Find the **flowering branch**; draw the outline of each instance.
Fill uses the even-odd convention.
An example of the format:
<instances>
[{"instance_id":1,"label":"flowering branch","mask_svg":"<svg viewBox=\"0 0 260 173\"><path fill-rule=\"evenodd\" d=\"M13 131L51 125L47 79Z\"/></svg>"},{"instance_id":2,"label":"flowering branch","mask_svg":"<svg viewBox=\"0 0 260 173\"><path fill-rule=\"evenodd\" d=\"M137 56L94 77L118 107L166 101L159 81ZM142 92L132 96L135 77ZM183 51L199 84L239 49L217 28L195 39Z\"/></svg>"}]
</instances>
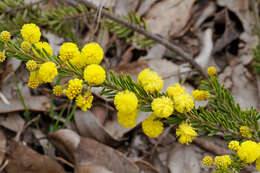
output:
<instances>
[{"instance_id":1,"label":"flowering branch","mask_svg":"<svg viewBox=\"0 0 260 173\"><path fill-rule=\"evenodd\" d=\"M117 76L112 72L108 73L103 67L99 65L103 59L104 52L98 43L88 43L80 50L76 44L68 42L62 44L58 56L54 55L51 46L46 42L40 42L41 35L40 28L34 24L24 24L20 32L22 39L15 37L16 41L10 40L11 36L7 30L0 33L0 62L4 61L6 57L13 57L21 60L26 61L26 67L30 72L28 86L35 89L40 84L53 82L56 76L69 76L74 77L63 85L55 85L52 92L57 96L64 94L80 108L85 111L91 108L93 99L91 92L93 87L102 87L101 94L114 100L114 105L118 112L117 117L119 123L126 128L135 127L139 111L152 112L147 119L142 122L142 128L144 133L150 137L158 137L163 131L165 126L169 124L177 125L176 135L180 143L189 145L198 135L204 135L211 136L223 133L225 138L229 140L238 140L229 142L229 149L236 152L228 155L216 156L214 160L214 166L217 172L239 171L245 166L256 162L256 167L260 170L260 145L255 142L260 142L260 131L258 126L258 122L260 115L255 109L245 110L241 110L239 105L234 104L234 100L229 91L220 84L217 77L216 69L213 67L208 68L209 79L203 82L200 89L193 91L191 96L184 87L177 83L168 87L166 92L162 92L164 80L155 72L145 68L138 76L137 83L128 75L121 74ZM195 109L194 101L209 100L208 108L199 107ZM201 161L207 166L212 166L213 162L212 158L207 156Z\"/></svg>"}]
</instances>

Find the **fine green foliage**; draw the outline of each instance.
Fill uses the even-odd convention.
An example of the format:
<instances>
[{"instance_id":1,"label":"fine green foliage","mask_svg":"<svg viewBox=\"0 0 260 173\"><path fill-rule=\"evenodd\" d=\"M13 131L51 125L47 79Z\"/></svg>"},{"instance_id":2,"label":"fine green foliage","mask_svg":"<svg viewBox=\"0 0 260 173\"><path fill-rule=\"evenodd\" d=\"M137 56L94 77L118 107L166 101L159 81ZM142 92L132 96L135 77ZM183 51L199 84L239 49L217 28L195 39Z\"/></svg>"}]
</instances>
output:
<instances>
[{"instance_id":1,"label":"fine green foliage","mask_svg":"<svg viewBox=\"0 0 260 173\"><path fill-rule=\"evenodd\" d=\"M111 32L116 34L118 38L123 39L121 38L126 39L127 42L134 42L139 46L143 48L151 47L154 43L153 41L136 33L131 29L127 27L112 20L107 19L105 23L105 27ZM132 11L126 16L127 15L125 15L121 17L130 23L140 27L146 30L148 30L147 24L146 23L144 19L139 16L136 12Z\"/></svg>"},{"instance_id":2,"label":"fine green foliage","mask_svg":"<svg viewBox=\"0 0 260 173\"><path fill-rule=\"evenodd\" d=\"M34 23L48 30L49 31L53 32L69 41L79 44L80 42L77 38L75 31L76 27L80 30L84 29L84 24L83 17L93 13L89 11L85 5L78 5L76 8L71 6L65 6L63 3L59 4L59 8L55 8L45 11L40 9L39 4L25 4L23 0L15 1L17 0L5 0L0 2L0 31L7 30L11 32L13 36L19 33L21 26L26 23ZM111 32L116 34L119 39L124 39L128 42L133 42L137 45L143 48L151 47L155 43L153 41L136 33L131 29L114 21L105 18L105 28ZM146 30L148 29L145 20L132 10L127 16L122 16L122 18L126 20L130 23L134 24ZM94 17L89 16L88 20L92 20Z\"/></svg>"},{"instance_id":3,"label":"fine green foliage","mask_svg":"<svg viewBox=\"0 0 260 173\"><path fill-rule=\"evenodd\" d=\"M254 50L254 52L255 56L254 54L253 65L254 69L256 73L256 74L260 75L260 46L258 43L258 45Z\"/></svg>"},{"instance_id":4,"label":"fine green foliage","mask_svg":"<svg viewBox=\"0 0 260 173\"><path fill-rule=\"evenodd\" d=\"M83 25L82 17L89 13L85 5L80 5L76 8L69 6L65 6L61 4L59 8L55 8L45 11L39 8L39 4L29 4L25 5L23 0L15 1L17 0L5 0L0 2L0 30L6 30L10 31L14 35L18 34L22 25L26 23L34 23L65 38L66 39L78 43L78 39L76 37L74 30L75 30L75 26L79 25Z\"/></svg>"},{"instance_id":5,"label":"fine green foliage","mask_svg":"<svg viewBox=\"0 0 260 173\"><path fill-rule=\"evenodd\" d=\"M229 90L219 83L217 77L212 77L207 81L203 81L201 88L210 92L211 96L208 104L209 108L207 109L201 107L198 109L193 109L190 115L192 120L191 120L194 127L202 134L206 133L209 136L213 136L219 132L223 133L225 138L232 139L240 139L239 130L241 126L246 126L250 128L252 134L254 139L258 141L260 137L259 134L259 128L258 121L260 118L260 114L253 108L246 110L241 110L240 105L235 103L233 98Z\"/></svg>"}]
</instances>

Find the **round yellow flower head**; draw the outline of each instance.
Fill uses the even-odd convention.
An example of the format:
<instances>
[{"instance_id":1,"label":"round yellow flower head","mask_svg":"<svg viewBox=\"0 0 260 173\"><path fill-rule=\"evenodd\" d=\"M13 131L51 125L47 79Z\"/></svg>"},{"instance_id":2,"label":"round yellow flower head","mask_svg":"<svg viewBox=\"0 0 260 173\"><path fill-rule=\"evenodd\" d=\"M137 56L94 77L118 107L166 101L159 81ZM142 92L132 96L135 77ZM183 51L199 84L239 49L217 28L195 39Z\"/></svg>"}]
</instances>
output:
<instances>
[{"instance_id":1,"label":"round yellow flower head","mask_svg":"<svg viewBox=\"0 0 260 173\"><path fill-rule=\"evenodd\" d=\"M8 42L10 40L11 36L10 32L6 31L2 31L0 34L0 39L4 42Z\"/></svg>"},{"instance_id":2,"label":"round yellow flower head","mask_svg":"<svg viewBox=\"0 0 260 173\"><path fill-rule=\"evenodd\" d=\"M65 93L67 97L71 100L77 96L79 94L80 94L83 88L83 80L81 80L76 78L71 80L68 83L68 88L64 90L63 91L64 95Z\"/></svg>"},{"instance_id":3,"label":"round yellow flower head","mask_svg":"<svg viewBox=\"0 0 260 173\"><path fill-rule=\"evenodd\" d=\"M196 131L187 123L186 122L182 122L176 130L176 136L179 137L179 142L182 144L187 144L187 145L192 142L194 138L198 135Z\"/></svg>"},{"instance_id":4,"label":"round yellow flower head","mask_svg":"<svg viewBox=\"0 0 260 173\"><path fill-rule=\"evenodd\" d=\"M173 112L173 103L171 99L165 96L163 96L159 98L156 98L153 100L151 105L152 107L153 112L159 117L164 118L168 118Z\"/></svg>"},{"instance_id":5,"label":"round yellow flower head","mask_svg":"<svg viewBox=\"0 0 260 173\"><path fill-rule=\"evenodd\" d=\"M254 162L259 156L260 158L260 144L259 146L256 142L249 140L242 142L238 151L237 152L238 157L243 161L250 164Z\"/></svg>"},{"instance_id":6,"label":"round yellow flower head","mask_svg":"<svg viewBox=\"0 0 260 173\"><path fill-rule=\"evenodd\" d=\"M231 141L228 146L229 149L234 151L238 151L240 147L240 145L238 141Z\"/></svg>"},{"instance_id":7,"label":"round yellow flower head","mask_svg":"<svg viewBox=\"0 0 260 173\"><path fill-rule=\"evenodd\" d=\"M86 111L92 107L93 96L91 95L89 95L91 94L87 92L83 95L78 95L76 99L76 103L78 107L80 107L82 111Z\"/></svg>"},{"instance_id":8,"label":"round yellow flower head","mask_svg":"<svg viewBox=\"0 0 260 173\"><path fill-rule=\"evenodd\" d=\"M32 24L24 24L22 27L21 32L20 30L23 40L28 42L32 44L39 42L41 35L41 33L39 27L37 25L30 23Z\"/></svg>"},{"instance_id":9,"label":"round yellow flower head","mask_svg":"<svg viewBox=\"0 0 260 173\"><path fill-rule=\"evenodd\" d=\"M180 95L187 94L185 87L183 87L178 83L173 84L175 85L170 86L167 88L167 92L168 96L171 96L169 97L174 98Z\"/></svg>"},{"instance_id":10,"label":"round yellow flower head","mask_svg":"<svg viewBox=\"0 0 260 173\"><path fill-rule=\"evenodd\" d=\"M127 128L131 128L136 126L136 119L138 116L138 110L134 110L134 111L128 113L119 111L117 114L119 125L120 123L123 127Z\"/></svg>"},{"instance_id":11,"label":"round yellow flower head","mask_svg":"<svg viewBox=\"0 0 260 173\"><path fill-rule=\"evenodd\" d=\"M0 63L4 62L6 58L5 53L4 52L0 52Z\"/></svg>"},{"instance_id":12,"label":"round yellow flower head","mask_svg":"<svg viewBox=\"0 0 260 173\"><path fill-rule=\"evenodd\" d=\"M84 70L84 80L90 84L99 85L101 84L105 81L106 77L106 73L102 66L95 64L91 64L93 65L88 65Z\"/></svg>"},{"instance_id":13,"label":"round yellow flower head","mask_svg":"<svg viewBox=\"0 0 260 173\"><path fill-rule=\"evenodd\" d=\"M138 100L135 94L136 93L130 92L132 91L124 90L126 91L121 91L116 94L114 100L114 104L117 110L121 112L122 113L127 113L132 112L136 110L138 105Z\"/></svg>"},{"instance_id":14,"label":"round yellow flower head","mask_svg":"<svg viewBox=\"0 0 260 173\"><path fill-rule=\"evenodd\" d=\"M53 56L51 55L53 55L53 51L51 45L50 47L49 43L45 42L38 42L34 44L37 49L38 49L44 56L46 51L49 55ZM34 49L33 50L33 51L36 57L41 57L38 52ZM45 53L44 51L45 49Z\"/></svg>"},{"instance_id":15,"label":"round yellow flower head","mask_svg":"<svg viewBox=\"0 0 260 173\"><path fill-rule=\"evenodd\" d=\"M53 90L53 94L57 96L61 96L63 92L62 87L63 86L57 85L55 86L54 86Z\"/></svg>"},{"instance_id":16,"label":"round yellow flower head","mask_svg":"<svg viewBox=\"0 0 260 173\"><path fill-rule=\"evenodd\" d=\"M221 156L216 156L214 160L214 163L219 170L220 168L224 169L228 168L228 167L232 162L232 161L229 155L225 155Z\"/></svg>"},{"instance_id":17,"label":"round yellow flower head","mask_svg":"<svg viewBox=\"0 0 260 173\"><path fill-rule=\"evenodd\" d=\"M241 126L240 128L240 132L241 136L247 138L251 138L252 136L251 132L250 134L250 129L246 126Z\"/></svg>"},{"instance_id":18,"label":"round yellow flower head","mask_svg":"<svg viewBox=\"0 0 260 173\"><path fill-rule=\"evenodd\" d=\"M256 160L255 164L258 171L260 171L260 157Z\"/></svg>"},{"instance_id":19,"label":"round yellow flower head","mask_svg":"<svg viewBox=\"0 0 260 173\"><path fill-rule=\"evenodd\" d=\"M192 96L188 94L185 94L177 96L174 98L174 102L175 110L176 110L181 113L190 112L194 107L194 102L192 97L190 97Z\"/></svg>"},{"instance_id":20,"label":"round yellow flower head","mask_svg":"<svg viewBox=\"0 0 260 173\"><path fill-rule=\"evenodd\" d=\"M39 69L38 74L40 81L44 82L42 83L52 82L54 78L55 78L58 73L56 66L56 64L52 62L45 62L45 63L41 65Z\"/></svg>"},{"instance_id":21,"label":"round yellow flower head","mask_svg":"<svg viewBox=\"0 0 260 173\"><path fill-rule=\"evenodd\" d=\"M209 76L214 76L216 73L216 68L212 66L208 68L207 71Z\"/></svg>"},{"instance_id":22,"label":"round yellow flower head","mask_svg":"<svg viewBox=\"0 0 260 173\"><path fill-rule=\"evenodd\" d=\"M36 69L37 68L37 64L34 60L30 60L26 62L26 68L30 71L32 71Z\"/></svg>"},{"instance_id":23,"label":"round yellow flower head","mask_svg":"<svg viewBox=\"0 0 260 173\"><path fill-rule=\"evenodd\" d=\"M202 163L206 166L211 166L213 164L213 160L212 157L208 156L206 156L202 159Z\"/></svg>"},{"instance_id":24,"label":"round yellow flower head","mask_svg":"<svg viewBox=\"0 0 260 173\"><path fill-rule=\"evenodd\" d=\"M102 47L97 43L89 43L87 44L82 48L81 53L81 57L82 61L86 64L84 65L96 64L100 64L100 62L101 62L103 58L103 53L104 55Z\"/></svg>"},{"instance_id":25,"label":"round yellow flower head","mask_svg":"<svg viewBox=\"0 0 260 173\"><path fill-rule=\"evenodd\" d=\"M62 61L66 62L65 61L71 60L75 58L78 58L80 56L80 52L77 45L73 43L69 42L65 43L63 43L60 48L60 53L59 57Z\"/></svg>"},{"instance_id":26,"label":"round yellow flower head","mask_svg":"<svg viewBox=\"0 0 260 173\"><path fill-rule=\"evenodd\" d=\"M22 51L23 49L26 53L27 52L31 49L31 43L27 41L23 41L21 44Z\"/></svg>"},{"instance_id":27,"label":"round yellow flower head","mask_svg":"<svg viewBox=\"0 0 260 173\"><path fill-rule=\"evenodd\" d=\"M153 93L157 91L158 93L163 87L163 81L161 77L155 72L147 68L140 72L138 76L138 81L144 89L146 92Z\"/></svg>"},{"instance_id":28,"label":"round yellow flower head","mask_svg":"<svg viewBox=\"0 0 260 173\"><path fill-rule=\"evenodd\" d=\"M194 98L194 100L199 101L206 100L210 97L210 93L208 91L202 90L194 90L192 93L192 94Z\"/></svg>"},{"instance_id":29,"label":"round yellow flower head","mask_svg":"<svg viewBox=\"0 0 260 173\"><path fill-rule=\"evenodd\" d=\"M37 88L40 83L38 78L37 73L36 71L31 71L33 72L30 72L28 83L28 86L31 88Z\"/></svg>"},{"instance_id":30,"label":"round yellow flower head","mask_svg":"<svg viewBox=\"0 0 260 173\"><path fill-rule=\"evenodd\" d=\"M156 116L153 112L149 117L142 122L142 128L144 133L148 136L152 138L159 136L163 131L164 127L163 128L163 123L161 121L157 120L155 120Z\"/></svg>"}]
</instances>

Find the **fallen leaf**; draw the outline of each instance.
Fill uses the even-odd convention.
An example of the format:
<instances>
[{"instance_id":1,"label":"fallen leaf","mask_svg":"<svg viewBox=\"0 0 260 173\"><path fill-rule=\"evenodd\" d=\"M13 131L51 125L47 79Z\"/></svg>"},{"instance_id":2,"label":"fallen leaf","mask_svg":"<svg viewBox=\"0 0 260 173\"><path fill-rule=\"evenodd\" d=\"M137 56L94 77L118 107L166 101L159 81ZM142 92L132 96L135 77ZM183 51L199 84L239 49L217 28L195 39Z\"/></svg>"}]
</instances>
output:
<instances>
[{"instance_id":1,"label":"fallen leaf","mask_svg":"<svg viewBox=\"0 0 260 173\"><path fill-rule=\"evenodd\" d=\"M8 155L9 162L5 169L7 173L36 173L34 172L41 173L65 173L65 171L56 161L52 160L46 156L40 154L26 146L22 144L21 143L11 142L10 147L9 145L10 149Z\"/></svg>"},{"instance_id":2,"label":"fallen leaf","mask_svg":"<svg viewBox=\"0 0 260 173\"><path fill-rule=\"evenodd\" d=\"M115 13L121 16L123 15L127 15L131 10L136 9L136 8L138 5L139 0L117 0L116 4L115 5Z\"/></svg>"},{"instance_id":3,"label":"fallen leaf","mask_svg":"<svg viewBox=\"0 0 260 173\"><path fill-rule=\"evenodd\" d=\"M154 34L159 34L166 37L171 36L176 36L185 26L190 18L191 14L191 10L195 0L165 0L157 3L148 11L145 17L147 23L151 32Z\"/></svg>"},{"instance_id":4,"label":"fallen leaf","mask_svg":"<svg viewBox=\"0 0 260 173\"><path fill-rule=\"evenodd\" d=\"M193 147L191 146L187 146L179 144L178 144L174 146L174 147L170 152L168 160L168 166L170 170L171 173L200 173L200 162L196 153L195 152Z\"/></svg>"},{"instance_id":5,"label":"fallen leaf","mask_svg":"<svg viewBox=\"0 0 260 173\"><path fill-rule=\"evenodd\" d=\"M0 130L0 164L1 166L4 160L5 160L6 148L6 138L2 130Z\"/></svg>"},{"instance_id":6,"label":"fallen leaf","mask_svg":"<svg viewBox=\"0 0 260 173\"><path fill-rule=\"evenodd\" d=\"M231 20L229 15L228 10L223 10L223 15L225 22L225 30L223 34L220 38L216 40L213 51L213 55L214 54L220 51L225 48L233 41L239 38L241 31L238 30L235 25L236 25L234 21Z\"/></svg>"},{"instance_id":7,"label":"fallen leaf","mask_svg":"<svg viewBox=\"0 0 260 173\"><path fill-rule=\"evenodd\" d=\"M75 164L75 172L79 173L83 173L82 169L83 170L89 170L93 165L97 165L101 169L103 169L108 172L117 173L138 173L139 169L134 163L129 160L121 153L111 148L92 139L88 138L81 137L74 132L68 129L62 129L64 130L59 130L47 136L48 139Z\"/></svg>"},{"instance_id":8,"label":"fallen leaf","mask_svg":"<svg viewBox=\"0 0 260 173\"><path fill-rule=\"evenodd\" d=\"M122 140L122 138L116 138L109 133L103 126L92 112L90 111L85 112L81 111L76 111L74 115L74 119L76 124L77 130L78 130L80 135L86 137L90 137L95 139L105 144L108 144L112 146L118 146Z\"/></svg>"},{"instance_id":9,"label":"fallen leaf","mask_svg":"<svg viewBox=\"0 0 260 173\"><path fill-rule=\"evenodd\" d=\"M138 8L137 13L141 16L145 14L150 8L157 0L142 0L141 3L140 7Z\"/></svg>"},{"instance_id":10,"label":"fallen leaf","mask_svg":"<svg viewBox=\"0 0 260 173\"><path fill-rule=\"evenodd\" d=\"M11 113L6 116L0 116L0 125L12 131L17 133L23 130L25 123L24 119L18 114L16 113Z\"/></svg>"},{"instance_id":11,"label":"fallen leaf","mask_svg":"<svg viewBox=\"0 0 260 173\"><path fill-rule=\"evenodd\" d=\"M219 79L225 86L231 90L231 93L234 98L235 102L239 104L242 109L248 109L251 107L255 107L255 109L258 105L258 97L256 83L255 84L251 75L246 68L241 64L239 64L234 67L227 67L223 73L219 75ZM251 80L250 77L250 75L251 76Z\"/></svg>"},{"instance_id":12,"label":"fallen leaf","mask_svg":"<svg viewBox=\"0 0 260 173\"><path fill-rule=\"evenodd\" d=\"M30 111L35 111L42 112L40 111L47 112L50 110L49 98L48 98L45 96L31 96L33 97L25 98L24 97L25 103ZM25 110L24 107L21 102L18 98L10 100L9 99L10 104L6 104L1 101L0 102L0 114L10 113L12 112L23 111Z\"/></svg>"}]
</instances>

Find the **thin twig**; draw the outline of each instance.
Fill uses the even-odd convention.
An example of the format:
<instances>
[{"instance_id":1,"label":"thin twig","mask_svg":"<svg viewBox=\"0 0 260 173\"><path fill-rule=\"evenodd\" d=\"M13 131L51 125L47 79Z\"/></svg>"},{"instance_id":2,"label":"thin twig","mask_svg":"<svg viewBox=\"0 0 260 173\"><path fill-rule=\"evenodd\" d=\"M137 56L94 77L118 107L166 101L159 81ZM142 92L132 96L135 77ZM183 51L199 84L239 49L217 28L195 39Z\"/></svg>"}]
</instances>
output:
<instances>
[{"instance_id":1,"label":"thin twig","mask_svg":"<svg viewBox=\"0 0 260 173\"><path fill-rule=\"evenodd\" d=\"M151 33L142 28L139 27L111 13L107 10L103 8L104 9L101 9L102 15L125 26L132 29L133 30L160 44L165 46L165 47L181 56L184 60L188 62L195 68L206 78L207 78L207 74L206 73L198 63L193 60L191 55L186 52L181 48L170 42L166 39L159 36ZM85 0L75 0L79 3L82 3L91 8L97 11L98 9L99 11L99 7L98 7L92 3ZM74 5L76 4L71 1L66 0L67 3L73 6L76 6Z\"/></svg>"},{"instance_id":2,"label":"thin twig","mask_svg":"<svg viewBox=\"0 0 260 173\"><path fill-rule=\"evenodd\" d=\"M60 161L65 164L71 167L71 168L75 168L75 165L64 159L60 157L56 157L56 160Z\"/></svg>"}]
</instances>

